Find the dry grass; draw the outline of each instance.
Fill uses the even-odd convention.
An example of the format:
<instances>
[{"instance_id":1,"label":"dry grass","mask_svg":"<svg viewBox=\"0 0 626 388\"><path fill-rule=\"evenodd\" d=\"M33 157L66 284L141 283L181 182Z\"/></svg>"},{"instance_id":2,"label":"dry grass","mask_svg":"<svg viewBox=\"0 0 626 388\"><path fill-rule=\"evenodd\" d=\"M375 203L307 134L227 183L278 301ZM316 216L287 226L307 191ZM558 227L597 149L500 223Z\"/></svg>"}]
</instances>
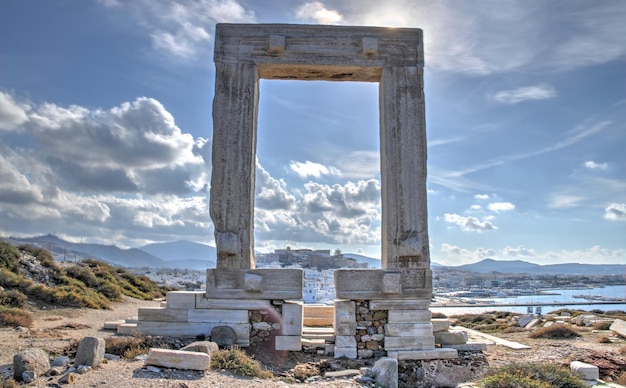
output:
<instances>
[{"instance_id":1,"label":"dry grass","mask_svg":"<svg viewBox=\"0 0 626 388\"><path fill-rule=\"evenodd\" d=\"M15 308L6 308L0 307L0 326L11 326L16 327L20 326L30 328L33 324L33 319L32 315L28 312L21 309Z\"/></svg>"},{"instance_id":2,"label":"dry grass","mask_svg":"<svg viewBox=\"0 0 626 388\"><path fill-rule=\"evenodd\" d=\"M156 348L169 349L173 348L160 337L145 336L143 335L133 335L135 336L114 337L116 336L105 338L105 348L107 353L118 355L126 359L131 359L139 355L147 353L150 348Z\"/></svg>"},{"instance_id":3,"label":"dry grass","mask_svg":"<svg viewBox=\"0 0 626 388\"><path fill-rule=\"evenodd\" d=\"M534 331L529 333L528 337L533 338L561 339L567 339L581 336L577 331L570 327L570 325L561 324L557 324L547 327L543 327Z\"/></svg>"},{"instance_id":4,"label":"dry grass","mask_svg":"<svg viewBox=\"0 0 626 388\"><path fill-rule=\"evenodd\" d=\"M244 376L264 378L271 378L274 376L270 371L262 369L259 363L248 355L241 349L237 347L232 347L234 348L221 350L211 354L211 368L218 370L228 370L236 374Z\"/></svg>"},{"instance_id":5,"label":"dry grass","mask_svg":"<svg viewBox=\"0 0 626 388\"><path fill-rule=\"evenodd\" d=\"M572 373L567 369L551 364L523 363L510 365L495 369L489 372L484 379L480 381L479 386L485 388L584 388L588 386L576 375Z\"/></svg>"}]
</instances>

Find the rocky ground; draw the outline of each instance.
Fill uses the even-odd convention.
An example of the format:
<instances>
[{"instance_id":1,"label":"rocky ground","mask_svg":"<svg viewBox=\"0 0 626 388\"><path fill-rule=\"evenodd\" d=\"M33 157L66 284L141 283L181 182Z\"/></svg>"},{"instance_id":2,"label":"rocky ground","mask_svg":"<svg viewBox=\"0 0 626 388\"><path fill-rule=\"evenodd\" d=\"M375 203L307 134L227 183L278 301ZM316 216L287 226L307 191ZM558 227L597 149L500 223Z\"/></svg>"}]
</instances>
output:
<instances>
[{"instance_id":1,"label":"rocky ground","mask_svg":"<svg viewBox=\"0 0 626 388\"><path fill-rule=\"evenodd\" d=\"M153 387L278 387L303 385L325 387L358 387L352 376L336 376L331 378L315 375L318 370L331 369L358 369L362 364L354 361L341 363L309 354L288 352L277 353L257 347L257 358L279 378L272 380L253 379L236 376L226 371L195 372L166 369L147 369L142 360L124 361L110 361L79 377L72 385L78 387L116 386ZM30 329L0 328L0 374L4 380L12 377L12 356L27 347L41 347L54 356L67 354L76 348L78 341L86 336L106 337L116 335L111 331L101 330L105 321L121 319L136 315L139 306L157 306L159 302L135 300L128 297L125 302L115 304L113 310L67 309L34 309L34 325ZM492 334L507 340L519 342L528 345L531 349L515 350L499 345L489 344L485 353L490 366L496 367L516 362L546 362L568 365L570 361L579 360L597 365L601 371L601 378L612 379L624 384L626 367L626 357L620 351L626 344L626 339L617 337L607 330L595 331L591 328L577 328L582 336L577 338L562 340L530 339L526 330ZM40 377L36 382L36 386L56 386L59 377ZM314 375L305 384L293 382L294 373Z\"/></svg>"}]
</instances>

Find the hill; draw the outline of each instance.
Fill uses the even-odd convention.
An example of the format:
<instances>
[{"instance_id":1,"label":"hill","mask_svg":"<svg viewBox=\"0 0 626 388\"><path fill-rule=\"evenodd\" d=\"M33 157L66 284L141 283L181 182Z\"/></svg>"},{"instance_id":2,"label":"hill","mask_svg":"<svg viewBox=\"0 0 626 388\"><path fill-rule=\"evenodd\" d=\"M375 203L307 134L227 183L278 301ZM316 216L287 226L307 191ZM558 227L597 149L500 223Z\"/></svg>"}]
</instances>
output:
<instances>
[{"instance_id":1,"label":"hill","mask_svg":"<svg viewBox=\"0 0 626 388\"><path fill-rule=\"evenodd\" d=\"M626 275L626 265L612 264L581 264L575 263L540 265L519 260L509 261L502 261L491 259L486 259L476 263L457 266L442 266L441 269L450 269L480 273L490 273L494 272L505 273L526 273L530 274L569 275Z\"/></svg>"},{"instance_id":2,"label":"hill","mask_svg":"<svg viewBox=\"0 0 626 388\"><path fill-rule=\"evenodd\" d=\"M149 244L139 247L138 249L165 260L168 264L173 265L177 268L199 269L200 270L216 267L217 252L215 247L204 244L183 240L170 242Z\"/></svg>"}]
</instances>

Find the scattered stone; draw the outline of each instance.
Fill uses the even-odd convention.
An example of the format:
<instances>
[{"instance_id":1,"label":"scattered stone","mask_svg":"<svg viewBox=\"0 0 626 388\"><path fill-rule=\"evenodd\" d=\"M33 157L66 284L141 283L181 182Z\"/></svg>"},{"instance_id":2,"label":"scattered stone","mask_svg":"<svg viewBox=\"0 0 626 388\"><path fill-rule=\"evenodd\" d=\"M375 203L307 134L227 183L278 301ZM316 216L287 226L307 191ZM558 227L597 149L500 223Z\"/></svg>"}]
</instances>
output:
<instances>
[{"instance_id":1,"label":"scattered stone","mask_svg":"<svg viewBox=\"0 0 626 388\"><path fill-rule=\"evenodd\" d=\"M145 369L150 372L156 373L160 373L161 369L151 365L147 365Z\"/></svg>"},{"instance_id":2,"label":"scattered stone","mask_svg":"<svg viewBox=\"0 0 626 388\"><path fill-rule=\"evenodd\" d=\"M181 350L185 351L200 352L205 353L209 355L219 350L219 347L217 343L210 341L196 341L180 349Z\"/></svg>"},{"instance_id":3,"label":"scattered stone","mask_svg":"<svg viewBox=\"0 0 626 388\"><path fill-rule=\"evenodd\" d=\"M36 375L42 375L51 368L48 353L42 349L38 348L28 348L14 355L13 360L13 365L14 377L17 381L22 380L22 374L26 371L34 371Z\"/></svg>"},{"instance_id":4,"label":"scattered stone","mask_svg":"<svg viewBox=\"0 0 626 388\"><path fill-rule=\"evenodd\" d=\"M377 386L384 388L398 388L398 360L394 358L388 357L384 357L376 361L376 362L372 370L375 375L375 379Z\"/></svg>"},{"instance_id":5,"label":"scattered stone","mask_svg":"<svg viewBox=\"0 0 626 388\"><path fill-rule=\"evenodd\" d=\"M362 373L358 370L354 369L346 369L344 370L331 371L324 373L324 377L328 378L332 378L336 379L341 378L349 378L360 375Z\"/></svg>"},{"instance_id":6,"label":"scattered stone","mask_svg":"<svg viewBox=\"0 0 626 388\"><path fill-rule=\"evenodd\" d=\"M63 367L52 367L51 369L46 372L46 376L55 376L60 375L63 373L64 369Z\"/></svg>"},{"instance_id":7,"label":"scattered stone","mask_svg":"<svg viewBox=\"0 0 626 388\"><path fill-rule=\"evenodd\" d=\"M101 364L104 358L105 348L105 341L103 338L93 337L84 337L79 344L74 362L74 366L82 365L95 367Z\"/></svg>"},{"instance_id":8,"label":"scattered stone","mask_svg":"<svg viewBox=\"0 0 626 388\"><path fill-rule=\"evenodd\" d=\"M524 315L518 318L518 326L520 327L524 327L533 320L533 317L530 315Z\"/></svg>"},{"instance_id":9,"label":"scattered stone","mask_svg":"<svg viewBox=\"0 0 626 388\"><path fill-rule=\"evenodd\" d=\"M582 375L583 380L595 380L599 379L599 368L596 366L578 361L574 361L570 363L570 368L573 372Z\"/></svg>"},{"instance_id":10,"label":"scattered stone","mask_svg":"<svg viewBox=\"0 0 626 388\"><path fill-rule=\"evenodd\" d=\"M221 347L230 347L236 343L237 337L236 333L232 327L226 326L216 326L211 329L211 340L216 343Z\"/></svg>"},{"instance_id":11,"label":"scattered stone","mask_svg":"<svg viewBox=\"0 0 626 388\"><path fill-rule=\"evenodd\" d=\"M210 355L205 353L176 350L161 349L151 348L145 363L149 365L159 366L169 368L192 370L198 370L202 371L210 368Z\"/></svg>"},{"instance_id":12,"label":"scattered stone","mask_svg":"<svg viewBox=\"0 0 626 388\"><path fill-rule=\"evenodd\" d=\"M534 319L532 319L525 327L526 329L530 329L538 325L541 321L540 319L536 318Z\"/></svg>"},{"instance_id":13,"label":"scattered stone","mask_svg":"<svg viewBox=\"0 0 626 388\"><path fill-rule=\"evenodd\" d=\"M59 383L64 384L72 384L77 381L77 375L71 372L70 372L63 376L59 379Z\"/></svg>"},{"instance_id":14,"label":"scattered stone","mask_svg":"<svg viewBox=\"0 0 626 388\"><path fill-rule=\"evenodd\" d=\"M57 357L52 361L50 365L53 367L60 366L66 366L70 365L71 361L69 357L67 356L60 356L58 357Z\"/></svg>"},{"instance_id":15,"label":"scattered stone","mask_svg":"<svg viewBox=\"0 0 626 388\"><path fill-rule=\"evenodd\" d=\"M80 365L76 368L76 372L80 374L85 374L91 370L92 368L89 366L84 365Z\"/></svg>"},{"instance_id":16,"label":"scattered stone","mask_svg":"<svg viewBox=\"0 0 626 388\"><path fill-rule=\"evenodd\" d=\"M449 331L442 331L434 333L435 343L443 345L454 345L465 344L468 340L468 336L466 332L462 330L451 330Z\"/></svg>"},{"instance_id":17,"label":"scattered stone","mask_svg":"<svg viewBox=\"0 0 626 388\"><path fill-rule=\"evenodd\" d=\"M109 353L105 353L104 355L104 359L108 361L120 361L121 359L122 358L118 355L111 354Z\"/></svg>"}]
</instances>

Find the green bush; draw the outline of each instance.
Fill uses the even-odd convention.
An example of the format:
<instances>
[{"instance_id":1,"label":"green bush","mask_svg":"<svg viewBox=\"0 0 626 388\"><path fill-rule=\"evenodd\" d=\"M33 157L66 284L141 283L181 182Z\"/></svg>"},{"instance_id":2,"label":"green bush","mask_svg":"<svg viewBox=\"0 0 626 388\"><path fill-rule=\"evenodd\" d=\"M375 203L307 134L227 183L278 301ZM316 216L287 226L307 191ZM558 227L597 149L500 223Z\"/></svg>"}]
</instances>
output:
<instances>
[{"instance_id":1,"label":"green bush","mask_svg":"<svg viewBox=\"0 0 626 388\"><path fill-rule=\"evenodd\" d=\"M479 382L479 386L485 388L583 388L587 387L580 377L572 373L567 369L551 364L540 364L522 363L520 364L514 364L498 368L490 371L486 377Z\"/></svg>"},{"instance_id":2,"label":"green bush","mask_svg":"<svg viewBox=\"0 0 626 388\"><path fill-rule=\"evenodd\" d=\"M12 289L10 290L0 291L0 306L3 306L17 308L22 308L26 306L27 300L27 296L18 290Z\"/></svg>"},{"instance_id":3,"label":"green bush","mask_svg":"<svg viewBox=\"0 0 626 388\"><path fill-rule=\"evenodd\" d=\"M5 268L11 271L16 271L19 265L20 253L18 249L12 245L4 242L0 242L0 268Z\"/></svg>"},{"instance_id":4,"label":"green bush","mask_svg":"<svg viewBox=\"0 0 626 388\"><path fill-rule=\"evenodd\" d=\"M272 378L272 373L266 370L262 370L258 362L250 357L241 349L237 347L218 351L211 354L211 368L219 370L228 370L236 374L244 376L267 378Z\"/></svg>"},{"instance_id":5,"label":"green bush","mask_svg":"<svg viewBox=\"0 0 626 388\"><path fill-rule=\"evenodd\" d=\"M0 307L0 326L14 326L31 327L33 323L32 315L28 312L18 308L8 308Z\"/></svg>"}]
</instances>

